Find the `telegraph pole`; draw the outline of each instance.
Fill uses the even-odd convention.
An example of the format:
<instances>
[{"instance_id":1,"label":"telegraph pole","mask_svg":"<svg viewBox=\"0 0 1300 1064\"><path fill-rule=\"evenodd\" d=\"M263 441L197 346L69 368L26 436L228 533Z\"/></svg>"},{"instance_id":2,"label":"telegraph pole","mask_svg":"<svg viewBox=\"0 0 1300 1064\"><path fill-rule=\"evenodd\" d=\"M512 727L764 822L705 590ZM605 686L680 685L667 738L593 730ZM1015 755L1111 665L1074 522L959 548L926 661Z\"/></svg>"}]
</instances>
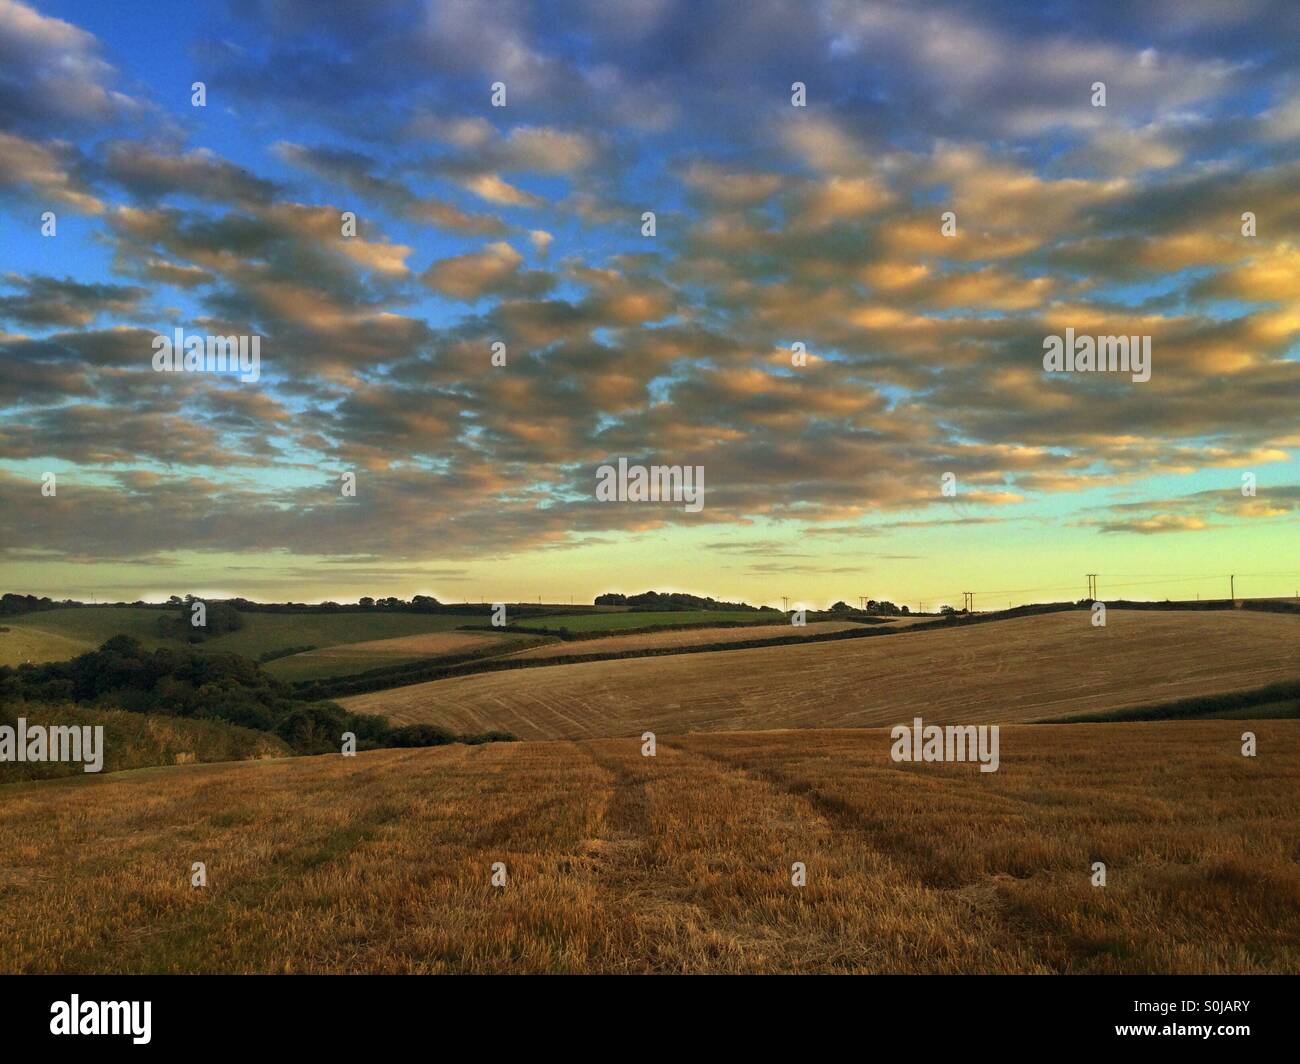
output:
<instances>
[{"instance_id":1,"label":"telegraph pole","mask_svg":"<svg viewBox=\"0 0 1300 1064\"><path fill-rule=\"evenodd\" d=\"M1097 599L1097 590L1096 581L1098 574L1093 573L1086 574L1088 581L1088 591L1087 596L1089 600L1094 601Z\"/></svg>"},{"instance_id":2,"label":"telegraph pole","mask_svg":"<svg viewBox=\"0 0 1300 1064\"><path fill-rule=\"evenodd\" d=\"M1230 598L1235 604L1235 574L1230 575Z\"/></svg>"}]
</instances>

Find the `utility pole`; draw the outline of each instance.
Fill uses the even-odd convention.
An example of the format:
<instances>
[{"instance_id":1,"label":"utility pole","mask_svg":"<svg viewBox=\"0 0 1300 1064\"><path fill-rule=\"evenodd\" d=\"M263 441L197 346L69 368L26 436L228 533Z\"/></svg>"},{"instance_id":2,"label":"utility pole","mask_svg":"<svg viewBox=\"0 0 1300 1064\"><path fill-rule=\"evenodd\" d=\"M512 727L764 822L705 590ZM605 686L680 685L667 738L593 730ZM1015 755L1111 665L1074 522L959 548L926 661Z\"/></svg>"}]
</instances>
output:
<instances>
[{"instance_id":1,"label":"utility pole","mask_svg":"<svg viewBox=\"0 0 1300 1064\"><path fill-rule=\"evenodd\" d=\"M782 596L783 606L783 612L789 613L789 605L788 607L789 600L788 596Z\"/></svg>"},{"instance_id":2,"label":"utility pole","mask_svg":"<svg viewBox=\"0 0 1300 1064\"><path fill-rule=\"evenodd\" d=\"M974 606L973 597L975 592L965 591L963 593L963 611L968 613L973 612Z\"/></svg>"},{"instance_id":3,"label":"utility pole","mask_svg":"<svg viewBox=\"0 0 1300 1064\"><path fill-rule=\"evenodd\" d=\"M1098 574L1093 573L1086 574L1088 581L1088 587L1087 598L1092 601L1097 600L1097 590L1096 581Z\"/></svg>"},{"instance_id":4,"label":"utility pole","mask_svg":"<svg viewBox=\"0 0 1300 1064\"><path fill-rule=\"evenodd\" d=\"M1235 604L1235 574L1230 575L1230 598Z\"/></svg>"}]
</instances>

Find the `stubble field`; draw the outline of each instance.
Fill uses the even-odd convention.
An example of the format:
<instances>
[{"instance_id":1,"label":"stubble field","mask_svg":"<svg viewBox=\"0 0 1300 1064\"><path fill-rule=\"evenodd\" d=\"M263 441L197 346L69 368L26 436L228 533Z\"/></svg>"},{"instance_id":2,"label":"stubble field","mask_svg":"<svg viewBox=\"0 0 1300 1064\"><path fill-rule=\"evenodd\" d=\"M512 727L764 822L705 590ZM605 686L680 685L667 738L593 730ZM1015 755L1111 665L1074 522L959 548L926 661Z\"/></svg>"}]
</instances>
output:
<instances>
[{"instance_id":1,"label":"stubble field","mask_svg":"<svg viewBox=\"0 0 1300 1064\"><path fill-rule=\"evenodd\" d=\"M1262 721L1003 728L1000 771L982 775L974 765L892 763L887 730L698 735L661 741L655 758L642 757L637 740L504 744L144 770L97 779L14 785L0 804L0 969L11 972L1300 972L1300 722ZM1258 735L1258 757L1241 757L1240 734L1248 726ZM195 861L207 866L208 887L189 885ZM793 863L806 865L806 887L790 883ZM1092 886L1093 863L1106 863L1107 884ZM495 862L507 868L504 888L489 884Z\"/></svg>"},{"instance_id":2,"label":"stubble field","mask_svg":"<svg viewBox=\"0 0 1300 1064\"><path fill-rule=\"evenodd\" d=\"M525 739L586 738L639 735L646 730L667 733L785 728L867 727L897 724L918 715L937 723L1013 723L1251 688L1294 677L1300 672L1300 616L1226 611L1212 613L1111 610L1106 627L1092 627L1088 611L1073 611L932 631L911 632L854 640L572 664L458 677L356 696L341 701L352 710L382 714L399 723L428 722L460 731L505 729Z\"/></svg>"}]
</instances>

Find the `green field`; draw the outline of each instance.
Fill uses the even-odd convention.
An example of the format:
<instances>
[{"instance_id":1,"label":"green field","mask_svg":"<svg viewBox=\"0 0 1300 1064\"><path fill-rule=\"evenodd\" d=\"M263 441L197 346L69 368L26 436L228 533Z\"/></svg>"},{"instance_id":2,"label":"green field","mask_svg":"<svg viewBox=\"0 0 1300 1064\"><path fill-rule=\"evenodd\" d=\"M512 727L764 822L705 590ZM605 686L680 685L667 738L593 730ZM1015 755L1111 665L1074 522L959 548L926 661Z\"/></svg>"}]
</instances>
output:
<instances>
[{"instance_id":1,"label":"green field","mask_svg":"<svg viewBox=\"0 0 1300 1064\"><path fill-rule=\"evenodd\" d=\"M453 630L461 625L485 622L489 614L479 618L463 614L434 614L357 612L285 614L287 613L242 613L244 624L240 630L202 642L204 650L232 652L255 659L267 652L305 646L319 647ZM2 624L11 631L0 633L0 665L63 660L96 648L114 635L125 634L135 637L147 648L185 645L159 634L159 617L180 615L178 611L137 608L77 607L22 614Z\"/></svg>"},{"instance_id":2,"label":"green field","mask_svg":"<svg viewBox=\"0 0 1300 1064\"><path fill-rule=\"evenodd\" d=\"M524 636L507 634L491 635L484 633L482 647L453 648L445 652L434 649L387 649L370 643L336 644L328 653L312 652L295 654L264 663L264 669L278 679L288 682L320 680L353 675L375 669L425 662L432 663L440 660L457 661L469 657L493 657L556 640L540 636Z\"/></svg>"},{"instance_id":3,"label":"green field","mask_svg":"<svg viewBox=\"0 0 1300 1064\"><path fill-rule=\"evenodd\" d=\"M784 615L773 612L685 610L681 611L649 611L532 617L517 622L515 627L540 630L561 630L578 633L609 632L665 626L732 624L774 624L787 622Z\"/></svg>"},{"instance_id":4,"label":"green field","mask_svg":"<svg viewBox=\"0 0 1300 1064\"><path fill-rule=\"evenodd\" d=\"M93 648L91 644L59 634L9 623L0 626L7 630L0 631L0 666L17 666L25 662L37 663L69 659Z\"/></svg>"}]
</instances>

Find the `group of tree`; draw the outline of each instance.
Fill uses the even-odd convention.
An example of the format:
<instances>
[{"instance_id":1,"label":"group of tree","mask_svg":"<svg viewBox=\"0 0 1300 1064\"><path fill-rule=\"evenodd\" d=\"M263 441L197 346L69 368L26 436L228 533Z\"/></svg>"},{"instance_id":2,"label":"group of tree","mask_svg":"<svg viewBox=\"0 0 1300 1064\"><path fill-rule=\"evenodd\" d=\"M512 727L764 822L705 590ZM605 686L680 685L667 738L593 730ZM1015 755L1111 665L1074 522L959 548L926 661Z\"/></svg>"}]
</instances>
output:
<instances>
[{"instance_id":1,"label":"group of tree","mask_svg":"<svg viewBox=\"0 0 1300 1064\"><path fill-rule=\"evenodd\" d=\"M886 600L882 601L868 600L864 610L849 605L842 600L832 605L827 612L840 613L863 612L874 615L906 615L910 613L909 609L906 605L900 606Z\"/></svg>"},{"instance_id":2,"label":"group of tree","mask_svg":"<svg viewBox=\"0 0 1300 1064\"><path fill-rule=\"evenodd\" d=\"M4 593L0 598L0 615L11 615L55 608L59 604L47 597L9 593Z\"/></svg>"},{"instance_id":3,"label":"group of tree","mask_svg":"<svg viewBox=\"0 0 1300 1064\"><path fill-rule=\"evenodd\" d=\"M619 593L605 593L595 597L594 605L628 606L640 610L690 610L749 611L772 610L772 607L756 607L744 602L725 602L685 593L661 593L648 591L640 594L627 595Z\"/></svg>"},{"instance_id":4,"label":"group of tree","mask_svg":"<svg viewBox=\"0 0 1300 1064\"><path fill-rule=\"evenodd\" d=\"M339 752L345 731L355 734L358 750L395 746L434 745L455 741L482 742L514 738L497 732L476 736L457 736L440 729L425 731L391 727L383 716L350 712L332 701L301 701L290 687L269 675L256 663L235 654L200 652L188 647L147 650L135 638L121 634L108 640L100 648L67 661L0 668L0 702L74 702L96 707L197 718L213 718L278 735L298 754Z\"/></svg>"},{"instance_id":5,"label":"group of tree","mask_svg":"<svg viewBox=\"0 0 1300 1064\"><path fill-rule=\"evenodd\" d=\"M180 615L165 614L158 619L159 634L165 638L178 638L191 643L196 643L242 629L244 625L243 617L231 603L223 601L204 602L188 595L182 602Z\"/></svg>"}]
</instances>

